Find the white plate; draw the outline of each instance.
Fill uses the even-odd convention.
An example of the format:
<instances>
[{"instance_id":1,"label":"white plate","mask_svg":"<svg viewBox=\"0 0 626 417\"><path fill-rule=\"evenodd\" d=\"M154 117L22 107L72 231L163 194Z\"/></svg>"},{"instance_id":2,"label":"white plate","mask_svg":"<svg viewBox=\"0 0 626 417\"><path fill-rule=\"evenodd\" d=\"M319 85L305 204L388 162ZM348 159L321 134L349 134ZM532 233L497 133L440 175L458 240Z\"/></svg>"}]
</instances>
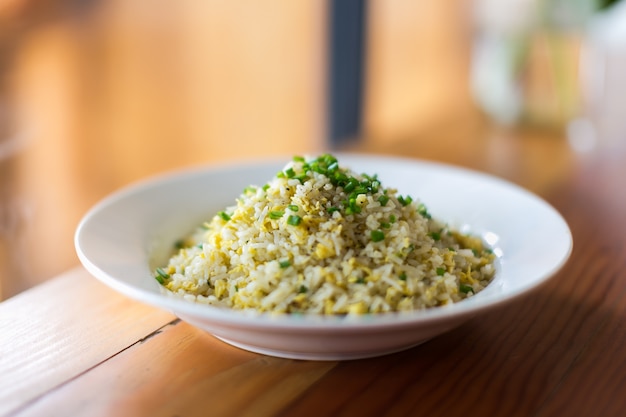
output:
<instances>
[{"instance_id":1,"label":"white plate","mask_svg":"<svg viewBox=\"0 0 626 417\"><path fill-rule=\"evenodd\" d=\"M340 317L253 314L196 304L162 294L152 274L154 267L165 264L173 243L220 210L232 204L247 185L262 185L282 169L289 158L216 166L169 174L128 187L103 200L86 214L76 231L75 244L78 255L86 269L105 284L134 299L171 311L182 319L235 346L252 351L275 356L301 359L328 360L354 359L381 355L409 348L455 327L477 314L502 305L534 289L558 271L569 257L572 247L572 237L567 224L555 209L534 194L503 180L473 171L441 164L399 158L338 154L339 163L361 173L378 174L383 186L397 188L401 194L409 194L426 204L431 214L456 228L479 234L494 247L498 256L496 278L484 291L469 299L453 305L409 313Z\"/></svg>"}]
</instances>

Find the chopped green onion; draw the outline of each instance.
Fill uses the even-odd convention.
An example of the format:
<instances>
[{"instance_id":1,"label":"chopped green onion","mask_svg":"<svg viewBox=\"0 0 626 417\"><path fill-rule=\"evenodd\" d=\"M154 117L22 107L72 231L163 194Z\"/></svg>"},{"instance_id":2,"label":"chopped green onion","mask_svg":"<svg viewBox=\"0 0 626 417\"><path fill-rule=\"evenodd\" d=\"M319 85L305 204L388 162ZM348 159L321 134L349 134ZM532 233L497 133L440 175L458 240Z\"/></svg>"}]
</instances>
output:
<instances>
[{"instance_id":1,"label":"chopped green onion","mask_svg":"<svg viewBox=\"0 0 626 417\"><path fill-rule=\"evenodd\" d=\"M439 268L436 268L436 274L439 276L443 276L446 271L446 269L441 267L437 267Z\"/></svg>"},{"instance_id":2,"label":"chopped green onion","mask_svg":"<svg viewBox=\"0 0 626 417\"><path fill-rule=\"evenodd\" d=\"M341 186L343 187L348 181L348 176L343 172L339 170L335 170L337 171L333 171L331 178L331 183L336 186Z\"/></svg>"},{"instance_id":3,"label":"chopped green onion","mask_svg":"<svg viewBox=\"0 0 626 417\"><path fill-rule=\"evenodd\" d=\"M355 204L350 204L350 206L346 208L345 214L346 213L347 215L356 214L357 214L361 212L361 207Z\"/></svg>"},{"instance_id":4,"label":"chopped green onion","mask_svg":"<svg viewBox=\"0 0 626 417\"><path fill-rule=\"evenodd\" d=\"M225 221L229 221L231 218L231 216L225 212L224 211L220 211L219 213L218 211L218 216L219 216Z\"/></svg>"},{"instance_id":5,"label":"chopped green onion","mask_svg":"<svg viewBox=\"0 0 626 417\"><path fill-rule=\"evenodd\" d=\"M351 193L356 187L358 183L358 181L357 180L353 178L349 178L348 181L348 183L343 187L345 192L347 193Z\"/></svg>"},{"instance_id":6,"label":"chopped green onion","mask_svg":"<svg viewBox=\"0 0 626 417\"><path fill-rule=\"evenodd\" d=\"M408 195L406 197L400 196L397 198L401 205L406 206L410 204L413 200L411 199L413 198Z\"/></svg>"},{"instance_id":7,"label":"chopped green onion","mask_svg":"<svg viewBox=\"0 0 626 417\"><path fill-rule=\"evenodd\" d=\"M361 206L357 203L355 198L351 198L349 202L349 209L350 209L352 213L360 213L361 211Z\"/></svg>"},{"instance_id":8,"label":"chopped green onion","mask_svg":"<svg viewBox=\"0 0 626 417\"><path fill-rule=\"evenodd\" d=\"M305 157L297 155L293 157L293 161L298 164L277 173L277 177L284 178L297 179L302 183L310 178L311 173L317 173L325 176L329 179L331 184L336 187L341 187L347 195L347 199L338 207L331 207L326 210L330 213L341 210L347 215L349 215L361 213L362 209L361 204L356 203L356 199L359 195L368 194L372 195L378 193L381 189L383 196L379 196L379 202L384 206L388 201L387 190L382 190L381 184L376 175L361 174L358 178L353 176L349 175L348 170L341 168L337 159L332 154L324 154L314 159L308 160ZM289 205L289 209L295 212L300 211ZM410 203L410 197L407 198ZM407 201L405 197L403 201Z\"/></svg>"},{"instance_id":9,"label":"chopped green onion","mask_svg":"<svg viewBox=\"0 0 626 417\"><path fill-rule=\"evenodd\" d=\"M370 234L372 242L379 242L383 240L384 240L385 236L383 232L379 230L372 230Z\"/></svg>"},{"instance_id":10,"label":"chopped green onion","mask_svg":"<svg viewBox=\"0 0 626 417\"><path fill-rule=\"evenodd\" d=\"M392 214L389 217L389 222L393 224L394 223L397 221L396 216Z\"/></svg>"},{"instance_id":11,"label":"chopped green onion","mask_svg":"<svg viewBox=\"0 0 626 417\"><path fill-rule=\"evenodd\" d=\"M291 264L289 260L284 260L286 261L280 261L279 264L280 268L284 269L290 266L291 266Z\"/></svg>"},{"instance_id":12,"label":"chopped green onion","mask_svg":"<svg viewBox=\"0 0 626 417\"><path fill-rule=\"evenodd\" d=\"M465 294L469 293L470 292L474 292L474 291L473 287L468 285L462 284L460 284L459 289L459 291Z\"/></svg>"},{"instance_id":13,"label":"chopped green onion","mask_svg":"<svg viewBox=\"0 0 626 417\"><path fill-rule=\"evenodd\" d=\"M165 284L165 280L169 279L170 277L170 275L165 272L162 268L156 268L156 273L155 278L161 285Z\"/></svg>"},{"instance_id":14,"label":"chopped green onion","mask_svg":"<svg viewBox=\"0 0 626 417\"><path fill-rule=\"evenodd\" d=\"M290 215L287 220L288 225L297 226L301 223L302 219L300 216L294 215Z\"/></svg>"},{"instance_id":15,"label":"chopped green onion","mask_svg":"<svg viewBox=\"0 0 626 417\"><path fill-rule=\"evenodd\" d=\"M294 204L288 206L289 211L290 210L296 212L300 209L299 208L297 205L292 205Z\"/></svg>"},{"instance_id":16,"label":"chopped green onion","mask_svg":"<svg viewBox=\"0 0 626 417\"><path fill-rule=\"evenodd\" d=\"M353 191L354 194L357 195L361 194L365 194L368 192L368 188L367 187L363 185L358 185Z\"/></svg>"},{"instance_id":17,"label":"chopped green onion","mask_svg":"<svg viewBox=\"0 0 626 417\"><path fill-rule=\"evenodd\" d=\"M266 184L262 187L263 191L267 191L270 187L270 184L268 183Z\"/></svg>"},{"instance_id":18,"label":"chopped green onion","mask_svg":"<svg viewBox=\"0 0 626 417\"><path fill-rule=\"evenodd\" d=\"M417 209L417 212L425 218L430 220L431 216L426 207L424 204L420 204Z\"/></svg>"},{"instance_id":19,"label":"chopped green onion","mask_svg":"<svg viewBox=\"0 0 626 417\"><path fill-rule=\"evenodd\" d=\"M401 274L400 272L399 278L400 280L405 281L406 281L407 277L406 272L402 272Z\"/></svg>"},{"instance_id":20,"label":"chopped green onion","mask_svg":"<svg viewBox=\"0 0 626 417\"><path fill-rule=\"evenodd\" d=\"M296 174L293 168L290 167L284 171L286 176L289 178L293 178Z\"/></svg>"},{"instance_id":21,"label":"chopped green onion","mask_svg":"<svg viewBox=\"0 0 626 417\"><path fill-rule=\"evenodd\" d=\"M280 218L284 215L284 211L278 210L273 211L269 212L269 218L275 220Z\"/></svg>"},{"instance_id":22,"label":"chopped green onion","mask_svg":"<svg viewBox=\"0 0 626 417\"><path fill-rule=\"evenodd\" d=\"M382 206L386 206L389 200L389 197L385 195L380 195L377 200L381 205Z\"/></svg>"},{"instance_id":23,"label":"chopped green onion","mask_svg":"<svg viewBox=\"0 0 626 417\"><path fill-rule=\"evenodd\" d=\"M361 277L359 277L358 279L357 277L356 283L363 284L367 283L366 282L365 278Z\"/></svg>"},{"instance_id":24,"label":"chopped green onion","mask_svg":"<svg viewBox=\"0 0 626 417\"><path fill-rule=\"evenodd\" d=\"M385 222L381 222L380 225L381 228L387 229L391 227L390 224L390 223Z\"/></svg>"},{"instance_id":25,"label":"chopped green onion","mask_svg":"<svg viewBox=\"0 0 626 417\"><path fill-rule=\"evenodd\" d=\"M301 182L299 183L303 183L308 179L309 179L308 175L305 174L307 173L301 173L303 174L296 175L292 178L299 180Z\"/></svg>"},{"instance_id":26,"label":"chopped green onion","mask_svg":"<svg viewBox=\"0 0 626 417\"><path fill-rule=\"evenodd\" d=\"M437 232L431 232L430 235L433 239L433 240L438 241L441 239L441 234Z\"/></svg>"},{"instance_id":27,"label":"chopped green onion","mask_svg":"<svg viewBox=\"0 0 626 417\"><path fill-rule=\"evenodd\" d=\"M298 291L299 295L300 294L308 292L308 288L304 285L301 285Z\"/></svg>"}]
</instances>

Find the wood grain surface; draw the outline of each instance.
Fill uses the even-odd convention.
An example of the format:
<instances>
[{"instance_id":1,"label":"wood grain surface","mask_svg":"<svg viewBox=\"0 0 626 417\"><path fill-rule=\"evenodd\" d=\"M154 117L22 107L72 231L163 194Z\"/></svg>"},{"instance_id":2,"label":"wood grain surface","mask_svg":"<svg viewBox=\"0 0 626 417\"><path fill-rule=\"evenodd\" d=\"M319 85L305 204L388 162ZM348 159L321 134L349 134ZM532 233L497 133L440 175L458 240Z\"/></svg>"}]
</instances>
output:
<instances>
[{"instance_id":1,"label":"wood grain surface","mask_svg":"<svg viewBox=\"0 0 626 417\"><path fill-rule=\"evenodd\" d=\"M77 269L49 282L0 304L0 375L0 415L37 398L51 389L103 362L175 319L170 313L159 311L128 299L103 286L81 269Z\"/></svg>"}]
</instances>

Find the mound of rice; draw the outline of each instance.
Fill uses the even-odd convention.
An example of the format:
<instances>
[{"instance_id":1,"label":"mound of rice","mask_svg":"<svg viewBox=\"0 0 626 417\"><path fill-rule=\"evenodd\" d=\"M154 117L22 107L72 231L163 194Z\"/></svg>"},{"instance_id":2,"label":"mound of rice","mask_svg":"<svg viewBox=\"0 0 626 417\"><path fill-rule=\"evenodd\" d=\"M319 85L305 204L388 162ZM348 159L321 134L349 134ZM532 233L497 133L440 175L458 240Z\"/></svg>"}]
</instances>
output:
<instances>
[{"instance_id":1,"label":"mound of rice","mask_svg":"<svg viewBox=\"0 0 626 417\"><path fill-rule=\"evenodd\" d=\"M295 157L265 186L247 186L234 205L217 214L190 236L177 243L177 250L167 265L156 270L155 276L166 291L196 302L238 309L287 313L362 314L423 309L457 302L481 291L494 277L494 256L479 238L461 234L432 217L424 206L410 197L399 195L395 189L383 187L376 175L358 174L340 165L334 156L328 154L313 158Z\"/></svg>"}]
</instances>

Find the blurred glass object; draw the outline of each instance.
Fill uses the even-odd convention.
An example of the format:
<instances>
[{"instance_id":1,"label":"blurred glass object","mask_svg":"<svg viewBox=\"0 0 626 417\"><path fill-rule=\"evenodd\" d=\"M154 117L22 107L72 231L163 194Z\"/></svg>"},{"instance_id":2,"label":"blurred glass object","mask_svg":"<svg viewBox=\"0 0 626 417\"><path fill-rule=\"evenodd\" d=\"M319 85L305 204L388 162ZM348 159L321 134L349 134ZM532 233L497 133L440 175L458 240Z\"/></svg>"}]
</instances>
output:
<instances>
[{"instance_id":1,"label":"blurred glass object","mask_svg":"<svg viewBox=\"0 0 626 417\"><path fill-rule=\"evenodd\" d=\"M532 29L535 5L533 0L516 0L508 2L493 0L478 0L473 3L473 15L475 27L473 42L471 68L471 87L477 104L498 123L509 124L514 123L521 115L523 104L523 92L518 78L525 56L527 38Z\"/></svg>"},{"instance_id":2,"label":"blurred glass object","mask_svg":"<svg viewBox=\"0 0 626 417\"><path fill-rule=\"evenodd\" d=\"M581 39L585 23L598 7L595 0L474 0L472 9L475 33L473 39L471 73L470 77L473 96L479 107L498 124L508 126L522 125L536 127L561 129L578 114L580 107L580 95L578 79L578 61Z\"/></svg>"},{"instance_id":3,"label":"blurred glass object","mask_svg":"<svg viewBox=\"0 0 626 417\"><path fill-rule=\"evenodd\" d=\"M593 17L587 29L581 51L580 64L580 82L583 104L580 115L568 127L568 138L575 149L585 151L600 147L616 147L626 143L626 118L623 113L626 106L626 2L621 2Z\"/></svg>"}]
</instances>

